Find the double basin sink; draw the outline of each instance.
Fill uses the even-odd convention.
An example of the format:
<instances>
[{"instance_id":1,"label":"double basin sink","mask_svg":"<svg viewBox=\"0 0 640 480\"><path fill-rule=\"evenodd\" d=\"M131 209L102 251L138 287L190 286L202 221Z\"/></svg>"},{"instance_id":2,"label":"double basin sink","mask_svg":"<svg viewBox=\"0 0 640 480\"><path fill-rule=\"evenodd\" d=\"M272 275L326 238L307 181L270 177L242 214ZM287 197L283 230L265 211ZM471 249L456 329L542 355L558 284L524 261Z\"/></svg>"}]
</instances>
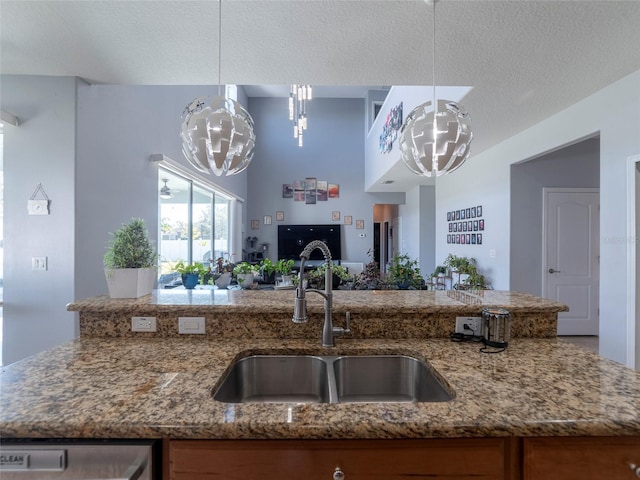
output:
<instances>
[{"instance_id":1,"label":"double basin sink","mask_svg":"<svg viewBox=\"0 0 640 480\"><path fill-rule=\"evenodd\" d=\"M239 359L232 365L213 394L215 400L228 403L333 403L440 402L452 400L452 394L442 383L431 367L419 359L404 355L345 355L337 356L315 355L254 355Z\"/></svg>"}]
</instances>

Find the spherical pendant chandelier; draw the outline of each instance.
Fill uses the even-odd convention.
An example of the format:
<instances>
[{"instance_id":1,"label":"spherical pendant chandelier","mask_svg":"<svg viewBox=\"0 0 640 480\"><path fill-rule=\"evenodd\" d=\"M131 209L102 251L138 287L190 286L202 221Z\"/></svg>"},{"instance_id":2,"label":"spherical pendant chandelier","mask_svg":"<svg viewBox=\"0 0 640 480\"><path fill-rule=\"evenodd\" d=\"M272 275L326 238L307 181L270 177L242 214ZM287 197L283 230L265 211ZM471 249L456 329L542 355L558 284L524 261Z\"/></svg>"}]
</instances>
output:
<instances>
[{"instance_id":1,"label":"spherical pendant chandelier","mask_svg":"<svg viewBox=\"0 0 640 480\"><path fill-rule=\"evenodd\" d=\"M470 150L469 146L473 138L473 134L470 127L470 116L463 108L455 102L447 100L436 100L435 87L435 4L437 0L431 0L433 4L433 101L428 101L416 107L410 112L401 128L399 146L404 163L413 173L429 177L439 176L453 172L463 164L469 156Z\"/></svg>"},{"instance_id":2,"label":"spherical pendant chandelier","mask_svg":"<svg viewBox=\"0 0 640 480\"><path fill-rule=\"evenodd\" d=\"M212 98L208 97L200 97L192 101L183 111L180 137L183 143L182 148L183 154L193 167L204 173L212 173L218 176L225 175L235 175L245 170L253 159L255 143L254 125L250 114L235 100L220 95L221 83L221 30L222 0L219 0L218 51L218 95Z\"/></svg>"}]
</instances>

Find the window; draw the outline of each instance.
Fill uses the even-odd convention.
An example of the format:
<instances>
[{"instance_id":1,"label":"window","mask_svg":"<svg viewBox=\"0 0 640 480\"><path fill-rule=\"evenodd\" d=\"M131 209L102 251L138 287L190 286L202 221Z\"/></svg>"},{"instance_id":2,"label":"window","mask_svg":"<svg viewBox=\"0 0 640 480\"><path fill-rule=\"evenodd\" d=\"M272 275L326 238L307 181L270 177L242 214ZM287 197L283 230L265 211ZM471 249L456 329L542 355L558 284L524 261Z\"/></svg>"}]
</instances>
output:
<instances>
[{"instance_id":1,"label":"window","mask_svg":"<svg viewBox=\"0 0 640 480\"><path fill-rule=\"evenodd\" d=\"M160 258L159 289L178 280L178 276L174 271L174 264L181 260L187 263L201 263L207 267L219 257L229 258L232 244L231 212L233 199L211 187L163 168L159 168L159 252Z\"/></svg>"}]
</instances>

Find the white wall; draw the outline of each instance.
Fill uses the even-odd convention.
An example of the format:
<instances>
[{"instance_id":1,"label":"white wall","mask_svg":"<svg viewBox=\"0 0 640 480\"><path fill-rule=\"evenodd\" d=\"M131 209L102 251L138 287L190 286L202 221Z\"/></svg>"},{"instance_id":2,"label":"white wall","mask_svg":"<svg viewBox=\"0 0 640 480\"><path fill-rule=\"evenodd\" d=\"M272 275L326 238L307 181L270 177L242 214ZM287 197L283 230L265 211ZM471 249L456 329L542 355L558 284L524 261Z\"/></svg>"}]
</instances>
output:
<instances>
[{"instance_id":1,"label":"white wall","mask_svg":"<svg viewBox=\"0 0 640 480\"><path fill-rule=\"evenodd\" d=\"M253 218L261 223L258 230L247 230L246 236L258 236L258 244L269 242L269 258L277 261L277 224L342 224L342 260L368 263L367 251L373 246L373 205L381 203L404 203L405 193L364 193L362 183L364 172L364 152L363 139L365 126L363 122L365 103L363 99L338 99L314 98L308 105L308 130L304 133L304 147L298 147L297 140L293 138L293 124L288 118L288 104L286 98L250 98L248 103L250 112L255 122L256 150L253 164L248 168L247 225ZM332 198L312 204L296 201L291 198L282 198L282 186L308 177L339 184L339 198ZM276 211L283 211L285 220L281 222L276 221ZM266 214L272 217L272 225L263 225L263 219ZM340 211L340 221L332 221L332 211ZM364 220L364 230L356 229L356 220ZM353 225L344 225L344 218L352 215Z\"/></svg>"},{"instance_id":2,"label":"white wall","mask_svg":"<svg viewBox=\"0 0 640 480\"><path fill-rule=\"evenodd\" d=\"M75 275L78 280L75 293L76 299L107 293L102 261L109 234L134 217L143 217L154 240L158 222L157 190L158 186L157 166L149 161L150 154L163 153L191 170L181 152L181 142L179 138L181 115L185 106L198 96L216 94L213 87L88 85L82 84L78 94L77 152L76 251L77 264ZM228 177L210 176L211 181L242 197L246 196L246 171L239 175Z\"/></svg>"},{"instance_id":3,"label":"white wall","mask_svg":"<svg viewBox=\"0 0 640 480\"><path fill-rule=\"evenodd\" d=\"M481 271L488 271L495 289L510 289L510 275L510 165L542 154L600 132L601 243L600 354L623 363L626 357L626 284L628 263L625 244L617 240L626 238L625 158L640 152L640 70L607 87L525 131L478 155L472 155L464 166L452 174L438 179L437 187L437 235L436 258L444 257L451 248L442 239L441 234L446 227L446 212L467 203L475 202L483 204L486 227L482 246L460 246L452 253L470 255L475 252ZM495 251L495 258L490 257L491 250Z\"/></svg>"},{"instance_id":4,"label":"white wall","mask_svg":"<svg viewBox=\"0 0 640 480\"><path fill-rule=\"evenodd\" d=\"M414 188L406 193L406 203L399 206L399 214L402 218L402 243L399 254L408 254L411 258L418 258L421 275L426 280L433 271L435 267L435 187L422 185Z\"/></svg>"},{"instance_id":5,"label":"white wall","mask_svg":"<svg viewBox=\"0 0 640 480\"><path fill-rule=\"evenodd\" d=\"M599 187L599 174L600 170L599 153L600 149L599 138L592 138L564 148L527 162L511 166L511 191L510 284L510 289L542 296L542 272L543 268L542 249L543 240L542 235L543 187Z\"/></svg>"},{"instance_id":6,"label":"white wall","mask_svg":"<svg viewBox=\"0 0 640 480\"><path fill-rule=\"evenodd\" d=\"M66 304L74 299L74 223L75 219L74 206L76 99L76 79L67 77L54 78L3 76L1 86L2 108L16 115L20 121L20 127L4 128L4 275L3 364L7 364L74 338L78 332L74 315L66 311ZM27 202L40 182L50 200L50 215L43 216L27 215ZM48 256L48 271L33 272L31 268L31 256Z\"/></svg>"}]
</instances>

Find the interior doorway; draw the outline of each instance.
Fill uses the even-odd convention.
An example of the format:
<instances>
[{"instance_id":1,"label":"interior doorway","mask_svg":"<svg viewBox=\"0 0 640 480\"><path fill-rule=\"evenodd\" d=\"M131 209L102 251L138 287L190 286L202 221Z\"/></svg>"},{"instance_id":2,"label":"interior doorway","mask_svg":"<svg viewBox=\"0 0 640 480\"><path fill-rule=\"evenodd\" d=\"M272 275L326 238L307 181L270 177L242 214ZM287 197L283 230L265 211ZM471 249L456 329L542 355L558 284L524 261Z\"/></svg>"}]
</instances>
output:
<instances>
[{"instance_id":1,"label":"interior doorway","mask_svg":"<svg viewBox=\"0 0 640 480\"><path fill-rule=\"evenodd\" d=\"M387 264L388 265L392 258L397 239L398 205L394 204L374 204L373 211L374 226L378 224L379 240L376 236L376 231L374 227L373 259L378 262L381 273L385 273Z\"/></svg>"},{"instance_id":2,"label":"interior doorway","mask_svg":"<svg viewBox=\"0 0 640 480\"><path fill-rule=\"evenodd\" d=\"M569 312L561 312L558 316L558 335L598 335L599 329L599 189L591 188L543 188L543 269L542 276L544 297L569 305Z\"/></svg>"}]
</instances>

